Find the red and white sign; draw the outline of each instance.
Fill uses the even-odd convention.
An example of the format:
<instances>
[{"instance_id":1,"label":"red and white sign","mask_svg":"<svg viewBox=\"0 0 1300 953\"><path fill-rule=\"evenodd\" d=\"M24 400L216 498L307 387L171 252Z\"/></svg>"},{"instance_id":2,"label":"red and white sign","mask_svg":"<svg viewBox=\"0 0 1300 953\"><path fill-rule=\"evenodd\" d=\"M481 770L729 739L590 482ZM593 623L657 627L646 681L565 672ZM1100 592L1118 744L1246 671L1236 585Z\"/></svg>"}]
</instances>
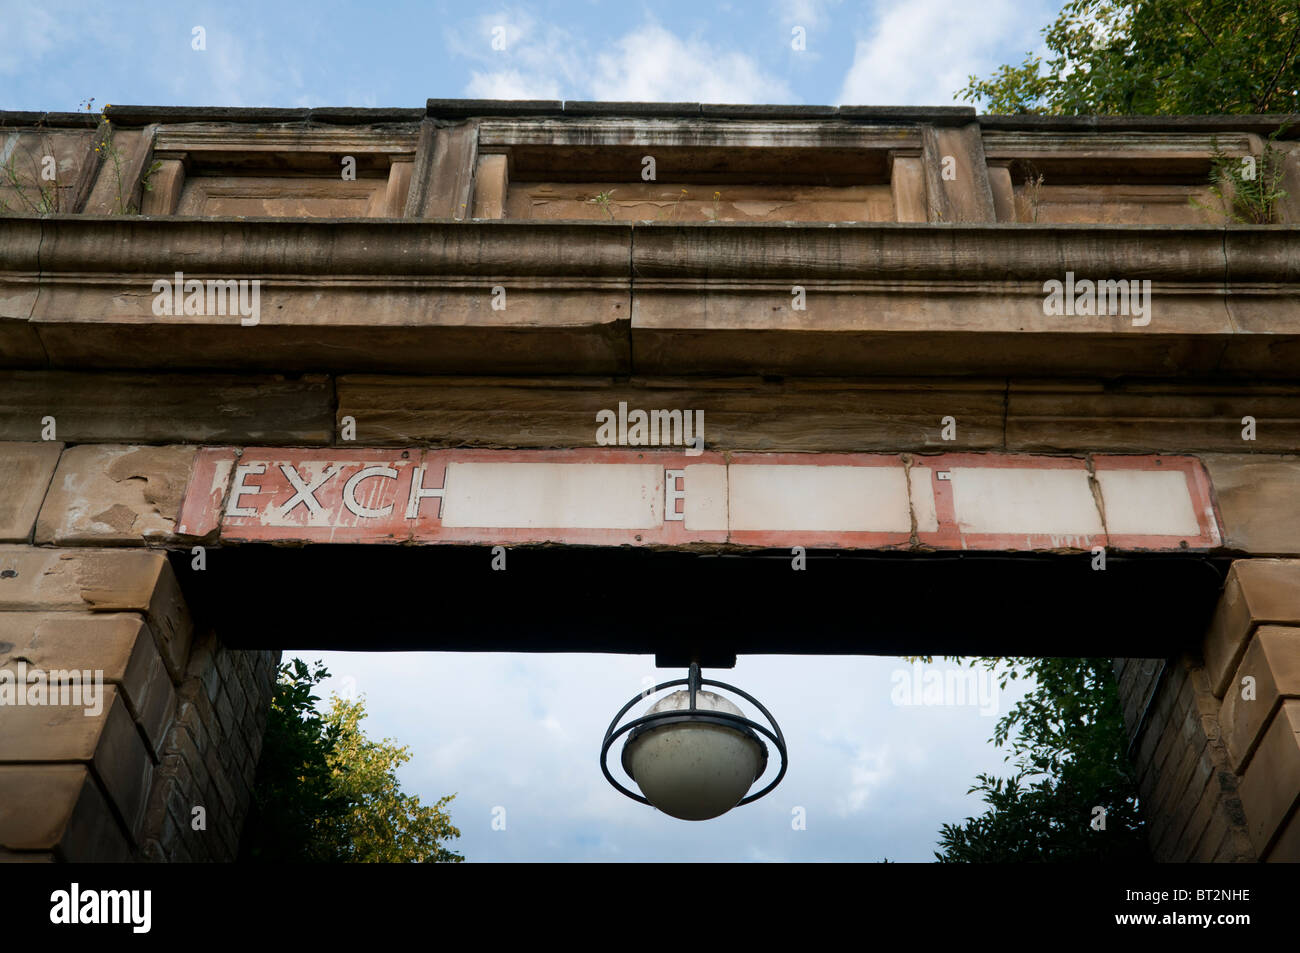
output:
<instances>
[{"instance_id":1,"label":"red and white sign","mask_svg":"<svg viewBox=\"0 0 1300 953\"><path fill-rule=\"evenodd\" d=\"M200 451L178 524L180 534L247 542L284 541L355 543L565 543L589 545L685 545L698 543L871 549L1016 550L1116 548L1128 550L1211 549L1222 543L1207 474L1193 456L1098 456L1089 464L1081 458L998 454L730 454L618 449L531 451L206 448Z\"/></svg>"}]
</instances>

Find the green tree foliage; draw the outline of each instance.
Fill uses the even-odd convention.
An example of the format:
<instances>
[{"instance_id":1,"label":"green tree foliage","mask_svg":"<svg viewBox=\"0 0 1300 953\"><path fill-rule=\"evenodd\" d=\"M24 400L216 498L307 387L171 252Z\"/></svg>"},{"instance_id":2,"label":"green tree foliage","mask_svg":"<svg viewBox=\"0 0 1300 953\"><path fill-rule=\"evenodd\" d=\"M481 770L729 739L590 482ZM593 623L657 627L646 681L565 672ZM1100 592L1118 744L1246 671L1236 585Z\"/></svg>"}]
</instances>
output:
<instances>
[{"instance_id":1,"label":"green tree foliage","mask_svg":"<svg viewBox=\"0 0 1300 953\"><path fill-rule=\"evenodd\" d=\"M275 862L319 862L340 860L338 845L350 804L335 791L328 757L338 744L338 728L326 725L316 708L317 697L312 690L329 673L320 665L312 672L300 659L280 665L278 682L271 703L251 804L245 824L241 847L242 859Z\"/></svg>"},{"instance_id":2,"label":"green tree foliage","mask_svg":"<svg viewBox=\"0 0 1300 953\"><path fill-rule=\"evenodd\" d=\"M460 834L444 810L455 795L444 796L433 806L422 805L418 798L401 792L395 770L410 759L409 748L395 746L390 739L376 742L366 737L359 726L365 715L362 699L350 702L334 695L328 710L322 715L314 689L330 673L321 665L309 668L300 658L281 664L241 848L241 860L260 862L461 862L464 858L443 845Z\"/></svg>"},{"instance_id":3,"label":"green tree foliage","mask_svg":"<svg viewBox=\"0 0 1300 953\"><path fill-rule=\"evenodd\" d=\"M1070 0L1043 34L1049 53L1045 68L1041 58L1028 53L1020 66L1004 65L986 80L973 76L960 95L991 113L1094 114L1195 114L1284 113L1300 109L1300 4L1292 0Z\"/></svg>"},{"instance_id":4,"label":"green tree foliage","mask_svg":"<svg viewBox=\"0 0 1300 953\"><path fill-rule=\"evenodd\" d=\"M1015 770L1007 779L980 774L969 792L981 792L989 811L960 825L943 824L937 858L942 862L1141 862L1149 859L1134 774L1127 756L1127 740L1110 658L981 658L968 660L996 672L1001 689L1017 678L1034 678L1034 687L996 725L993 743L1011 748L1006 760L1015 759ZM1104 809L1104 829L1097 829L1098 807Z\"/></svg>"},{"instance_id":5,"label":"green tree foliage","mask_svg":"<svg viewBox=\"0 0 1300 953\"><path fill-rule=\"evenodd\" d=\"M433 806L422 805L417 797L401 792L395 769L410 760L409 748L395 746L389 738L378 742L368 739L359 728L365 714L362 699L349 702L335 695L324 721L327 727L338 732L338 743L329 757L335 791L352 805L346 824L349 833L348 860L364 862L461 862L464 857L441 846L444 841L461 836L444 810L455 795L442 796Z\"/></svg>"}]
</instances>

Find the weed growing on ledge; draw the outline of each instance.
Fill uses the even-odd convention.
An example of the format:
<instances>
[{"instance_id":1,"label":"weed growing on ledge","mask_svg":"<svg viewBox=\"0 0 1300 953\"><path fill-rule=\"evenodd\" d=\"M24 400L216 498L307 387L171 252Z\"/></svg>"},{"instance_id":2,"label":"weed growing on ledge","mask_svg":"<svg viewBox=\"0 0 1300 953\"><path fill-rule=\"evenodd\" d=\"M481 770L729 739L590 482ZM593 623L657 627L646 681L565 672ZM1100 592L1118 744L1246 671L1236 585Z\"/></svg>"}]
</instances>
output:
<instances>
[{"instance_id":1,"label":"weed growing on ledge","mask_svg":"<svg viewBox=\"0 0 1300 953\"><path fill-rule=\"evenodd\" d=\"M1223 218L1224 224L1279 224L1279 204L1289 195L1281 186L1286 155L1276 144L1278 137L1292 124L1288 120L1270 135L1259 157L1229 155L1221 149L1216 139L1212 139L1213 157L1211 169L1210 190L1218 202L1220 208L1210 208L1192 197L1189 204Z\"/></svg>"},{"instance_id":2,"label":"weed growing on ledge","mask_svg":"<svg viewBox=\"0 0 1300 953\"><path fill-rule=\"evenodd\" d=\"M656 215L656 221L673 221L682 200L687 197L688 193L686 189L682 188L675 201L668 210L666 214L662 211Z\"/></svg>"},{"instance_id":3,"label":"weed growing on ledge","mask_svg":"<svg viewBox=\"0 0 1300 953\"><path fill-rule=\"evenodd\" d=\"M38 150L30 155L31 185L25 183L17 164L16 147L0 166L0 180L11 189L21 204L16 208L0 197L0 214L8 216L22 216L33 215L41 217L61 212L61 198L56 176L58 169L52 168L54 157L54 147L41 119L36 125L40 146Z\"/></svg>"},{"instance_id":4,"label":"weed growing on ledge","mask_svg":"<svg viewBox=\"0 0 1300 953\"><path fill-rule=\"evenodd\" d=\"M1028 164L1023 188L1020 195L1016 197L1021 208L1017 215L1016 220L1037 223L1042 202L1042 190L1044 183L1044 176L1032 164Z\"/></svg>"},{"instance_id":5,"label":"weed growing on ledge","mask_svg":"<svg viewBox=\"0 0 1300 953\"><path fill-rule=\"evenodd\" d=\"M599 193L594 198L587 200L591 203L598 205L607 215L610 220L614 220L614 215L610 204L611 200L610 198L615 190L612 189Z\"/></svg>"},{"instance_id":6,"label":"weed growing on ledge","mask_svg":"<svg viewBox=\"0 0 1300 953\"><path fill-rule=\"evenodd\" d=\"M31 183L26 183L12 153L0 166L0 181L11 188L21 203L16 209L0 197L0 214L11 216L43 216L78 210L64 207L54 162L54 146L43 119L34 126L39 139L39 150L31 155ZM107 163L114 192L111 215L139 214L140 208L128 198L132 190L124 180L125 173L123 156L114 142L114 130L107 115L106 103L100 113L100 124L95 133L92 155L98 168ZM152 191L151 178L162 165L156 159L142 172L140 184L143 191ZM93 112L94 97L80 102L79 108Z\"/></svg>"}]
</instances>

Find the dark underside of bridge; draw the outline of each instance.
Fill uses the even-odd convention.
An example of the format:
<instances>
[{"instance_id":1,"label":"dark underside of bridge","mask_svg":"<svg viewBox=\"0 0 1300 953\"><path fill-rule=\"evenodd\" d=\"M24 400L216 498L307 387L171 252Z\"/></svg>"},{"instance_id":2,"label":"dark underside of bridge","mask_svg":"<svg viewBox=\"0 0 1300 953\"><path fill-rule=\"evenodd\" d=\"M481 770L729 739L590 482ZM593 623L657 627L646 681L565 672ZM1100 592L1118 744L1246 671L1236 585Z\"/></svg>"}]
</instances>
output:
<instances>
[{"instance_id":1,"label":"dark underside of bridge","mask_svg":"<svg viewBox=\"0 0 1300 953\"><path fill-rule=\"evenodd\" d=\"M711 555L626 548L522 547L509 550L505 570L492 570L492 551L484 546L241 546L207 550L206 570L194 570L189 551L174 552L173 565L199 624L211 624L230 647L292 649L654 653L662 665L684 665L694 657L708 667L726 667L737 654L882 654L1166 657L1195 647L1209 620L1230 561L1194 554L1107 556L1105 571L1092 569L1092 555L1021 555L808 552L805 570L794 570L790 550Z\"/></svg>"}]
</instances>

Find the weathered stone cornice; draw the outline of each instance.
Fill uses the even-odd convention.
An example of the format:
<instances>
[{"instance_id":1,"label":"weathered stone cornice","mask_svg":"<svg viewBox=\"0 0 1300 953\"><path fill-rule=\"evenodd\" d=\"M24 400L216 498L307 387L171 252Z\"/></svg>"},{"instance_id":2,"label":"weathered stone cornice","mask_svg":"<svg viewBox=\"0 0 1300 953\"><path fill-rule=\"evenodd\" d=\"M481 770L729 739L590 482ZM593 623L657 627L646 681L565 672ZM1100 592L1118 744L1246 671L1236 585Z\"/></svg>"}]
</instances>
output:
<instances>
[{"instance_id":1,"label":"weathered stone cornice","mask_svg":"<svg viewBox=\"0 0 1300 953\"><path fill-rule=\"evenodd\" d=\"M816 117L798 123L760 117L740 119L722 123L705 118L634 117L486 118L479 124L479 148L514 146L556 146L721 147L766 149L787 148L920 148L920 141L916 127L905 123L867 125L821 120Z\"/></svg>"},{"instance_id":2,"label":"weathered stone cornice","mask_svg":"<svg viewBox=\"0 0 1300 953\"><path fill-rule=\"evenodd\" d=\"M1098 115L1062 116L1019 115L981 115L975 118L983 130L996 130L1097 132L1182 133L1248 132L1269 136L1291 118L1284 114L1239 114L1234 115L1178 116L1120 116ZM1278 137L1284 139L1300 138L1300 128L1292 125Z\"/></svg>"},{"instance_id":3,"label":"weathered stone cornice","mask_svg":"<svg viewBox=\"0 0 1300 953\"><path fill-rule=\"evenodd\" d=\"M0 233L0 360L8 367L244 367L280 371L375 369L435 373L755 373L819 375L1027 374L1289 378L1300 372L1300 233L1295 227L729 224L223 219L57 216L6 222ZM187 278L260 281L260 318L254 327L230 315L154 315L153 282L181 271ZM1137 327L1130 316L1045 315L1044 282L1069 275L1078 280L1151 281L1151 323ZM795 308L794 287L804 288L805 309Z\"/></svg>"},{"instance_id":4,"label":"weathered stone cornice","mask_svg":"<svg viewBox=\"0 0 1300 953\"><path fill-rule=\"evenodd\" d=\"M1230 260L1236 280L1300 281L1300 229L1292 226L1157 226L880 223L755 223L693 224L538 221L471 221L271 218L147 217L57 215L44 218L7 218L0 232L5 272L40 263L51 276L75 271L154 272L182 259L193 268L272 274L566 274L626 276L630 260L636 277L719 277L918 278L965 280L1055 277L1062 269L1087 270L1129 268L1146 278L1185 282L1221 279Z\"/></svg>"},{"instance_id":5,"label":"weathered stone cornice","mask_svg":"<svg viewBox=\"0 0 1300 953\"><path fill-rule=\"evenodd\" d=\"M595 116L789 120L844 119L857 122L914 123L944 125L977 122L985 130L1108 132L1251 132L1267 136L1289 118L1284 115L1150 116L1110 116L976 115L974 108L957 106L769 105L632 102L532 101L429 99L424 107L402 108L321 107L317 108L117 105L107 107L106 115L120 126L142 126L154 123L199 122L250 123L317 123L351 125L389 122L417 122L424 118L452 121L475 117L506 116L591 117ZM0 109L0 125L29 125L39 122L52 127L96 126L98 113ZM1280 138L1300 138L1300 127L1292 126Z\"/></svg>"},{"instance_id":6,"label":"weathered stone cornice","mask_svg":"<svg viewBox=\"0 0 1300 953\"><path fill-rule=\"evenodd\" d=\"M1251 275L1262 280L1300 280L1300 229L1287 226L1236 227L1172 226L1048 225L886 223L874 224L788 224L742 223L700 226L645 223L636 225L636 277L724 277L913 278L939 281L1010 280L1058 277L1064 272L1110 271L1105 277L1122 277L1121 271L1141 272L1140 277L1181 282L1215 281L1224 278L1225 248L1230 249L1240 276Z\"/></svg>"},{"instance_id":7,"label":"weathered stone cornice","mask_svg":"<svg viewBox=\"0 0 1300 953\"><path fill-rule=\"evenodd\" d=\"M631 225L584 222L567 223L423 221L359 219L263 219L61 215L44 218L6 219L0 231L0 259L6 272L35 266L38 250L41 270L54 281L61 275L104 273L168 278L175 269L194 273L195 277L326 276L333 278L370 275L399 279L417 276L473 275L627 277Z\"/></svg>"},{"instance_id":8,"label":"weathered stone cornice","mask_svg":"<svg viewBox=\"0 0 1300 953\"><path fill-rule=\"evenodd\" d=\"M996 128L983 130L983 144L989 161L1006 161L1029 158L1038 160L1082 157L1109 162L1132 160L1168 164L1196 158L1208 163L1217 149L1228 155L1251 154L1251 134L1239 128L1228 131L1205 131L1196 127L1186 130L1162 130L1143 134L1136 130L1026 129L1007 130Z\"/></svg>"}]
</instances>

